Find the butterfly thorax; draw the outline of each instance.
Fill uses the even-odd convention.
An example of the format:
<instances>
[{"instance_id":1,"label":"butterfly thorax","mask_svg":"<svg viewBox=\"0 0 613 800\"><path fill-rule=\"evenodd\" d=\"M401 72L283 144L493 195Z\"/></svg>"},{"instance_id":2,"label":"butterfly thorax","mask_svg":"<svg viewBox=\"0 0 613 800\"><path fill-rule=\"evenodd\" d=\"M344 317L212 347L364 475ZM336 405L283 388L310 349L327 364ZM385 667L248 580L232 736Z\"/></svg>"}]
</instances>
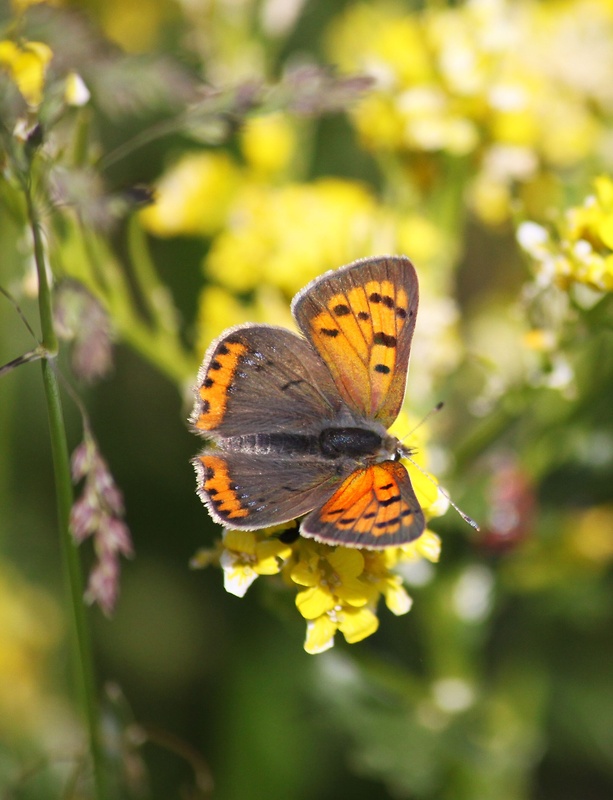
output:
<instances>
[{"instance_id":1,"label":"butterfly thorax","mask_svg":"<svg viewBox=\"0 0 613 800\"><path fill-rule=\"evenodd\" d=\"M315 457L341 461L349 459L360 464L368 464L396 458L398 450L398 441L387 433L383 427L371 422L364 426L324 426L319 433L307 434L283 432L250 434L228 438L224 442L224 449L257 455L308 457Z\"/></svg>"}]
</instances>

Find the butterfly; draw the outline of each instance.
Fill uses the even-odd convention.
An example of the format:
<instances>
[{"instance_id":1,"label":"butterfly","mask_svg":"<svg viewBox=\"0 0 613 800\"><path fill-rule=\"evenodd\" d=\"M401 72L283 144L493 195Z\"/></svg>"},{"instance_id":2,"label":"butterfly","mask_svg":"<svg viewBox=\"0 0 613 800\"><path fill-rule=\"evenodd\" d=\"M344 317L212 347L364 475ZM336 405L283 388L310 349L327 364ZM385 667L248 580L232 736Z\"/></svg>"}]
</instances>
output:
<instances>
[{"instance_id":1,"label":"butterfly","mask_svg":"<svg viewBox=\"0 0 613 800\"><path fill-rule=\"evenodd\" d=\"M304 515L299 533L326 544L372 549L403 545L421 536L426 524L406 469L399 459L411 453L387 430L397 417L404 399L409 358L418 305L418 279L412 262L404 255L365 258L317 277L295 296L290 307L302 336L282 327L250 323L227 329L208 349L198 375L195 404L190 421L194 430L214 443L193 460L197 476L197 491L215 521L226 527L253 530L283 523Z\"/></svg>"}]
</instances>

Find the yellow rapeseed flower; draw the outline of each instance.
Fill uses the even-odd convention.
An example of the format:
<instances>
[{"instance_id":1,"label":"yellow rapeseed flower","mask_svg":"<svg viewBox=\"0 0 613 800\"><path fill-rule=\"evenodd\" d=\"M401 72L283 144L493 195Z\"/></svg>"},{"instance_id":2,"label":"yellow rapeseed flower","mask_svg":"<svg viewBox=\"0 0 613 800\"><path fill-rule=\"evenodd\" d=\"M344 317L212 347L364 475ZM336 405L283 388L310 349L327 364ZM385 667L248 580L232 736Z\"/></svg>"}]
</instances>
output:
<instances>
[{"instance_id":1,"label":"yellow rapeseed flower","mask_svg":"<svg viewBox=\"0 0 613 800\"><path fill-rule=\"evenodd\" d=\"M53 56L52 50L45 44L41 42L31 41L18 44L10 40L2 40L0 44L0 68L7 70L22 96L30 107L36 107L42 102L46 70Z\"/></svg>"},{"instance_id":2,"label":"yellow rapeseed flower","mask_svg":"<svg viewBox=\"0 0 613 800\"><path fill-rule=\"evenodd\" d=\"M278 188L255 184L246 186L233 207L231 223L214 241L206 260L207 276L238 293L252 290L263 282L279 287L290 296L320 273L373 251L378 229L378 208L375 199L365 187L357 182L330 178L316 181L310 184L288 184Z\"/></svg>"},{"instance_id":3,"label":"yellow rapeseed flower","mask_svg":"<svg viewBox=\"0 0 613 800\"><path fill-rule=\"evenodd\" d=\"M240 170L226 153L199 151L186 154L164 174L157 185L155 202L141 211L141 219L144 226L151 232L159 236L194 235L211 236L225 224L230 207L240 182Z\"/></svg>"},{"instance_id":4,"label":"yellow rapeseed flower","mask_svg":"<svg viewBox=\"0 0 613 800\"><path fill-rule=\"evenodd\" d=\"M295 151L296 141L294 130L287 116L280 113L273 113L248 119L241 130L240 142L241 150L248 165L259 175L264 176L277 174L286 169L290 163Z\"/></svg>"},{"instance_id":5,"label":"yellow rapeseed flower","mask_svg":"<svg viewBox=\"0 0 613 800\"><path fill-rule=\"evenodd\" d=\"M613 111L609 80L613 64L613 6L591 0L576 0L544 4L528 0L520 4L505 0L494 2L468 2L452 8L441 5L421 11L411 11L387 4L351 4L333 21L328 34L329 57L348 72L366 73L375 80L375 88L352 106L350 113L364 146L380 156L389 150L401 156L416 151L475 157L470 180L479 182L469 196L474 209L486 223L496 225L509 219L515 198L525 199L520 187L540 181L540 173L576 165L606 147L607 119ZM541 207L549 200L543 196Z\"/></svg>"}]
</instances>

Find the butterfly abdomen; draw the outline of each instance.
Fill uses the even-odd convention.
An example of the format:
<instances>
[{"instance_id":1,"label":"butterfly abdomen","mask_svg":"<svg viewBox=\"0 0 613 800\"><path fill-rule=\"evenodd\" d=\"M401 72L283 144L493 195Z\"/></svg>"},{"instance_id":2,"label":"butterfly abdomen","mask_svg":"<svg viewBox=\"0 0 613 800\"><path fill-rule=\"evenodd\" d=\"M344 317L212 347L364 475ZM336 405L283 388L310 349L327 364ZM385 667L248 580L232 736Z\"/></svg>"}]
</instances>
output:
<instances>
[{"instance_id":1,"label":"butterfly abdomen","mask_svg":"<svg viewBox=\"0 0 613 800\"><path fill-rule=\"evenodd\" d=\"M284 433L261 433L230 437L223 440L223 448L227 450L260 455L319 455L321 451L319 444L319 437L316 435Z\"/></svg>"}]
</instances>

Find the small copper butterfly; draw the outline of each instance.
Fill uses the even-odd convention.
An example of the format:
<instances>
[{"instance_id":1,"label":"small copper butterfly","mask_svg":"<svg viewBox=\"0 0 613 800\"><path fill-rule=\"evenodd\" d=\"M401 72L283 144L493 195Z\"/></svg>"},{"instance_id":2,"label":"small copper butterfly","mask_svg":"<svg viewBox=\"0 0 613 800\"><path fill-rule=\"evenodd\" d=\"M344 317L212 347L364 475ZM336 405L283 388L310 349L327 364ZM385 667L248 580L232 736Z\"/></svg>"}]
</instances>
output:
<instances>
[{"instance_id":1,"label":"small copper butterfly","mask_svg":"<svg viewBox=\"0 0 613 800\"><path fill-rule=\"evenodd\" d=\"M374 549L405 544L420 536L426 524L406 469L399 459L410 452L386 431L399 414L404 397L412 338L418 305L418 279L412 263L404 255L364 258L316 278L293 298L291 309L303 336L273 325L247 324L228 329L210 346L199 372L195 406L190 421L195 431L214 442L194 460L199 494L214 520L227 527L252 530L283 523L305 514L299 533L327 544Z\"/></svg>"}]
</instances>

